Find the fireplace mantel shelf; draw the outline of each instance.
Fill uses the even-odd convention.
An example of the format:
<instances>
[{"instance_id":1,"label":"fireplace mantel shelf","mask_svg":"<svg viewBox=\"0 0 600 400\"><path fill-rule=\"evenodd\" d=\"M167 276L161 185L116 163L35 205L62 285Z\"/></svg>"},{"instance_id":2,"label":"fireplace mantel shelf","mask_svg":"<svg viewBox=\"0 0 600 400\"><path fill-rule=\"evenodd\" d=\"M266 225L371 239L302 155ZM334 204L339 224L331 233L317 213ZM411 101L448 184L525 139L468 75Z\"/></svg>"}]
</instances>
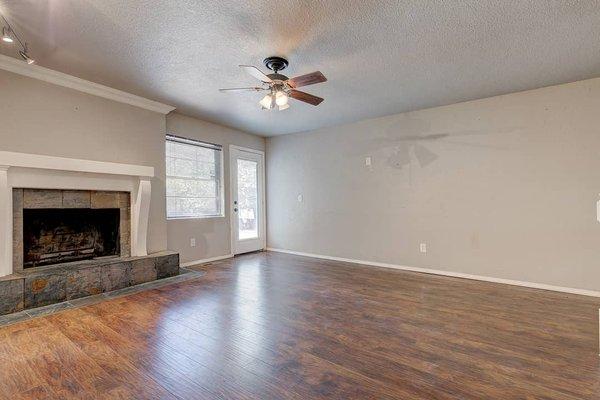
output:
<instances>
[{"instance_id":1,"label":"fireplace mantel shelf","mask_svg":"<svg viewBox=\"0 0 600 400\"><path fill-rule=\"evenodd\" d=\"M130 164L126 164L78 159L16 152L0 151L0 167L16 167L66 171L117 175L136 176L142 178L150 178L154 177L154 167Z\"/></svg>"}]
</instances>

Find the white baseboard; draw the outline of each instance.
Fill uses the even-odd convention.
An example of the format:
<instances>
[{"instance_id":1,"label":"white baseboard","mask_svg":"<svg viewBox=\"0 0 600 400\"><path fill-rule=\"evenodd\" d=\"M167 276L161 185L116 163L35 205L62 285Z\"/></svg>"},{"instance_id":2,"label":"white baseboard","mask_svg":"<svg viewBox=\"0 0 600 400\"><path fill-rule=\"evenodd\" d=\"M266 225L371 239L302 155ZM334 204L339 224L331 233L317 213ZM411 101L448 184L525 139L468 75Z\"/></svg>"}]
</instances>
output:
<instances>
[{"instance_id":1,"label":"white baseboard","mask_svg":"<svg viewBox=\"0 0 600 400\"><path fill-rule=\"evenodd\" d=\"M476 275L433 269L407 266L378 262L364 260L360 260L324 255L273 248L266 248L270 251L296 255L323 259L343 262L401 270L460 278L512 285L538 289L554 291L596 297L600 297L600 291L557 286L540 283L521 281Z\"/></svg>"},{"instance_id":2,"label":"white baseboard","mask_svg":"<svg viewBox=\"0 0 600 400\"><path fill-rule=\"evenodd\" d=\"M215 261L231 258L235 255L232 254L228 254L226 255L218 256L199 260L195 260L183 263L180 264L180 266L185 268L186 267L202 264Z\"/></svg>"}]
</instances>

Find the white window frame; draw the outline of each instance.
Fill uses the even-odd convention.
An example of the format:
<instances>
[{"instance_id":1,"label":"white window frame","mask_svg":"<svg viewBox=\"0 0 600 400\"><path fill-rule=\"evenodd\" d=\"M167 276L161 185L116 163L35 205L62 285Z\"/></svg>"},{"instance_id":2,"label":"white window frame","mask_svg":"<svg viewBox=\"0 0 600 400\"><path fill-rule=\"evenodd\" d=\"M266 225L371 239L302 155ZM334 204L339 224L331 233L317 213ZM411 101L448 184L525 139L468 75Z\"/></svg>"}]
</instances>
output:
<instances>
[{"instance_id":1,"label":"white window frame","mask_svg":"<svg viewBox=\"0 0 600 400\"><path fill-rule=\"evenodd\" d=\"M202 147L210 148L219 152L219 166L215 166L219 168L217 187L218 193L217 200L219 204L220 213L212 215L184 216L169 216L167 207L165 208L167 220L187 220L200 219L225 218L224 172L224 150L222 145L205 142L199 140L186 138L167 133L165 143L165 149L166 151L166 143L169 141L177 142ZM165 184L168 179L165 168ZM167 156L165 150L165 166L166 168L166 158ZM165 195L165 206L167 197Z\"/></svg>"}]
</instances>

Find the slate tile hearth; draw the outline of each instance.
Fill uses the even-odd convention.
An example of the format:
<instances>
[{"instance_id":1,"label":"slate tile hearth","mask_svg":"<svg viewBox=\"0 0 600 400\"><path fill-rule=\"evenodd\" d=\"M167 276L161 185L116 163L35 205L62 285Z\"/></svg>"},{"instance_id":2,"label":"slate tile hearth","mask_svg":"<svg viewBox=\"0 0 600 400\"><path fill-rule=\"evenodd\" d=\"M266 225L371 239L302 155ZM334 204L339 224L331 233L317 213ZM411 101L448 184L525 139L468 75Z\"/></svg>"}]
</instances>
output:
<instances>
[{"instance_id":1,"label":"slate tile hearth","mask_svg":"<svg viewBox=\"0 0 600 400\"><path fill-rule=\"evenodd\" d=\"M155 263L156 261L157 279L161 279L177 275L179 267L179 260L172 257L165 256L161 256L156 258Z\"/></svg>"},{"instance_id":2,"label":"slate tile hearth","mask_svg":"<svg viewBox=\"0 0 600 400\"><path fill-rule=\"evenodd\" d=\"M132 285L131 270L132 265L131 262L117 262L119 263L110 264L103 267L101 279L103 292L107 292L124 288Z\"/></svg>"},{"instance_id":3,"label":"slate tile hearth","mask_svg":"<svg viewBox=\"0 0 600 400\"><path fill-rule=\"evenodd\" d=\"M46 306L26 310L4 315L0 315L0 327L12 324L33 318L53 314L61 311L90 305L99 303L103 301L158 288L197 278L204 275L204 272L181 268L180 273L176 276L144 283L113 291L66 301Z\"/></svg>"},{"instance_id":4,"label":"slate tile hearth","mask_svg":"<svg viewBox=\"0 0 600 400\"><path fill-rule=\"evenodd\" d=\"M102 274L103 266L96 266L98 267L93 267L68 271L66 279L67 281L67 300L75 299L87 296L99 294L103 292L102 287Z\"/></svg>"},{"instance_id":5,"label":"slate tile hearth","mask_svg":"<svg viewBox=\"0 0 600 400\"><path fill-rule=\"evenodd\" d=\"M4 277L0 279L0 315L7 314L19 311L23 309L23 279L16 279L13 277Z\"/></svg>"},{"instance_id":6,"label":"slate tile hearth","mask_svg":"<svg viewBox=\"0 0 600 400\"><path fill-rule=\"evenodd\" d=\"M144 258L135 260L132 261L132 284L135 285L156 280L157 278L157 272L156 263L153 259Z\"/></svg>"},{"instance_id":7,"label":"slate tile hearth","mask_svg":"<svg viewBox=\"0 0 600 400\"><path fill-rule=\"evenodd\" d=\"M62 302L105 293L156 280L175 276L179 274L179 257L177 253L167 251L140 257L133 257L89 260L38 268L21 272L5 277L0 278L0 315L13 313L26 309L35 308Z\"/></svg>"},{"instance_id":8,"label":"slate tile hearth","mask_svg":"<svg viewBox=\"0 0 600 400\"><path fill-rule=\"evenodd\" d=\"M44 274L27 274L24 279L24 308L28 308L39 307L56 303L66 300L66 278L63 272L58 273L52 272Z\"/></svg>"}]
</instances>

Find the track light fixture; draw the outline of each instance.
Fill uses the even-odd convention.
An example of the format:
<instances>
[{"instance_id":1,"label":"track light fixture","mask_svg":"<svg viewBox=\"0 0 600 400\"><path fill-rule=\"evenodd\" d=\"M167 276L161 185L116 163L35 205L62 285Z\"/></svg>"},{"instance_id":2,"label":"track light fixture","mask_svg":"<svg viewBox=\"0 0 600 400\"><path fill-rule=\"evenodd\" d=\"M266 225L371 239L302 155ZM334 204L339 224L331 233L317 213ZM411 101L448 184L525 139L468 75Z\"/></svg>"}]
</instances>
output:
<instances>
[{"instance_id":1,"label":"track light fixture","mask_svg":"<svg viewBox=\"0 0 600 400\"><path fill-rule=\"evenodd\" d=\"M15 38L22 48L18 52L22 59L28 64L32 64L36 61L29 56L27 43L22 42L21 40L10 24L4 16L5 15L0 14L4 23L2 30L2 41L6 43L12 44Z\"/></svg>"}]
</instances>

